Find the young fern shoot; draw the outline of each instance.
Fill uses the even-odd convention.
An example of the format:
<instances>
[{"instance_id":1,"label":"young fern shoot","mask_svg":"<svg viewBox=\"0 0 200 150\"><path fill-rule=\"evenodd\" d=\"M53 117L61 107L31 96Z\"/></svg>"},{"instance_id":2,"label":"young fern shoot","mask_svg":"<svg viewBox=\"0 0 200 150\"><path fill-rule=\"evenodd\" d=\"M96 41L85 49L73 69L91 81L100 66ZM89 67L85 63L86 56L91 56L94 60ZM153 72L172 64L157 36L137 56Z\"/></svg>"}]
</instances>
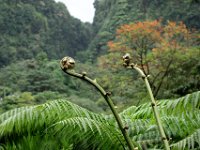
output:
<instances>
[{"instance_id":1,"label":"young fern shoot","mask_svg":"<svg viewBox=\"0 0 200 150\"><path fill-rule=\"evenodd\" d=\"M62 70L69 75L79 78L87 82L92 85L99 91L106 101L110 108L116 120L120 130L121 130L122 134L123 135L128 147L129 147L130 150L134 150L135 147L139 147L140 148L139 144L135 143L137 142L132 141L128 135L127 130L128 128L124 126L118 114L110 97L109 98L109 93L104 90L97 82L96 80L92 80L91 78L87 77L86 72L84 72L81 74L77 73L73 70L73 72L71 69L74 69L75 65L75 60L73 58L66 56L68 57L64 57L60 62L60 65Z\"/></svg>"},{"instance_id":2,"label":"young fern shoot","mask_svg":"<svg viewBox=\"0 0 200 150\"><path fill-rule=\"evenodd\" d=\"M163 140L164 146L166 150L170 150L170 147L164 131L160 117L157 107L156 101L155 100L149 83L147 77L148 79L148 75L145 75L143 71L138 67L137 66L136 64L132 63L131 62L131 57L129 53L127 53L123 56L123 60L124 64L122 64L126 67L131 67L131 68L136 70L141 76L144 81L151 100L151 105L153 110L157 125L158 125L159 133L160 131L161 139Z\"/></svg>"}]
</instances>

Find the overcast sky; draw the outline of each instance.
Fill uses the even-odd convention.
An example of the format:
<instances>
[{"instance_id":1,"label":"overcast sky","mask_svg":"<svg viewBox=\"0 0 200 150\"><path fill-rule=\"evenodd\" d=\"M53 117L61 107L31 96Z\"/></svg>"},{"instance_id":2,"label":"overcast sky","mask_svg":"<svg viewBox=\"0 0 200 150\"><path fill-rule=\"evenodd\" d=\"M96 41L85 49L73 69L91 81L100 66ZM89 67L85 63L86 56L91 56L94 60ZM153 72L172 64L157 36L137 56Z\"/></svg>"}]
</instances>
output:
<instances>
[{"instance_id":1,"label":"overcast sky","mask_svg":"<svg viewBox=\"0 0 200 150\"><path fill-rule=\"evenodd\" d=\"M67 7L67 8L71 15L75 17L75 18L79 18L80 20L84 22L88 22L92 23L94 15L94 5L93 7L94 0L55 0L57 3L58 1L64 3Z\"/></svg>"}]
</instances>

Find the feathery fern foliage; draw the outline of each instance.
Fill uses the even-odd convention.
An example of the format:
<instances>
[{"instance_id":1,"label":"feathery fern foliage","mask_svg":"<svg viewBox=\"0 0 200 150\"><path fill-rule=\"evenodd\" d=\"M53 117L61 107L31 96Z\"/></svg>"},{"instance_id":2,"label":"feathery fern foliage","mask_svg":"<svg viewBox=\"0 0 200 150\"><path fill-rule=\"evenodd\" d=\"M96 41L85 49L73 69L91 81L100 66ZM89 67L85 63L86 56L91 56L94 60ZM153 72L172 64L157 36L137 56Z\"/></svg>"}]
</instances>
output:
<instances>
[{"instance_id":1,"label":"feathery fern foliage","mask_svg":"<svg viewBox=\"0 0 200 150\"><path fill-rule=\"evenodd\" d=\"M118 150L123 149L127 149L125 142L121 133L118 128L113 116L107 115L96 114L78 106L66 100L62 99L63 100L56 100L40 105L28 107L17 108L0 115L0 149L27 149L34 150L37 146L37 149L72 149L76 150L80 149L84 150L91 149L101 149L105 150L114 149ZM200 149L200 92L195 92L179 99L171 100L161 100L157 102L164 129L170 141L171 149L177 150L186 149ZM146 103L139 106L132 106L120 113L123 122L129 126L128 134L135 141L139 143L142 147L146 148L163 149L162 143L155 120L150 103Z\"/></svg>"},{"instance_id":2,"label":"feathery fern foliage","mask_svg":"<svg viewBox=\"0 0 200 150\"><path fill-rule=\"evenodd\" d=\"M162 122L166 133L168 138L171 145L171 149L176 149L178 150L185 149L189 150L190 149L200 148L200 136L199 132L200 126L200 91L190 94L189 94L184 97L173 100L161 100L157 102ZM121 115L126 123L131 128L129 132L130 136L136 141L140 143L146 147L159 148L163 148L161 138L160 139L158 128L157 128L150 103L146 103L137 107L133 106L127 109L121 113Z\"/></svg>"},{"instance_id":3,"label":"feathery fern foliage","mask_svg":"<svg viewBox=\"0 0 200 150\"><path fill-rule=\"evenodd\" d=\"M6 148L12 146L20 149L24 142L29 146L26 147L35 147L32 145L38 145L37 143L48 145L50 149L55 149L55 145L59 145L56 149L73 147L73 149L91 149L96 149L97 147L103 149L112 148L118 148L123 147L124 143L122 136L118 130L109 125L109 123L103 115L96 114L91 112L72 103L66 100L56 100L41 105L29 107L24 107L12 110L0 115L0 137L2 146ZM44 143L40 141L44 139ZM54 143L53 148L51 142ZM43 149L43 147L40 148Z\"/></svg>"}]
</instances>

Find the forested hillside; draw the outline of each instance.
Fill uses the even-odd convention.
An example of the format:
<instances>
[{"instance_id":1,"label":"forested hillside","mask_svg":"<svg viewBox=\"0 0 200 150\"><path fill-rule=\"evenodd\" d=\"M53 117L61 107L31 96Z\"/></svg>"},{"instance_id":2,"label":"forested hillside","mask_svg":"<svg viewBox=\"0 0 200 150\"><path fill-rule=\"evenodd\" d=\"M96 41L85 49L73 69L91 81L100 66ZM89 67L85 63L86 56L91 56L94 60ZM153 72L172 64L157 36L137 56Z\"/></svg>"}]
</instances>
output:
<instances>
[{"instance_id":1,"label":"forested hillside","mask_svg":"<svg viewBox=\"0 0 200 150\"><path fill-rule=\"evenodd\" d=\"M92 25L88 23L83 23L79 20L71 16L65 5L61 3L57 3L53 0L17 0L13 1L7 0L0 0L0 76L0 84L1 110L5 110L20 106L44 102L49 99L60 97L62 95L69 96L70 91L69 87L75 87L71 89L76 90L76 83L69 82L69 79L64 79L64 77L59 69L58 62L57 60L66 55L75 56L77 52L86 50L91 39L92 35Z\"/></svg>"},{"instance_id":2,"label":"forested hillside","mask_svg":"<svg viewBox=\"0 0 200 150\"><path fill-rule=\"evenodd\" d=\"M98 111L107 110L107 106L99 94L93 94L96 90L83 82L66 76L60 71L59 64L59 59L67 55L76 58L76 70L89 72L89 76L96 78L103 86L106 90L111 91L114 103L119 105L119 109L132 105L137 105L144 102L148 99L142 80L140 80L135 72L125 70L122 66L121 58L125 52L129 51L120 52L120 48L129 48L125 46L117 46L118 37L123 36L117 33L121 26L136 23L140 21L147 21L145 25L155 20L159 21L162 30L170 26L169 20L175 23L174 27L189 34L181 34L185 39L175 38L176 44L180 45L185 54L179 53L174 57L175 61L168 68L164 65L156 66L160 63L168 64L170 62L167 58L172 55L166 55L162 62L157 59L152 64L152 74L159 73L160 77L156 78L150 76L150 80L158 98L169 98L181 96L199 90L200 82L199 74L200 70L199 54L199 37L200 5L199 1L191 1L187 0L181 1L174 1L170 0L164 1L156 0L152 1L146 0L97 0L94 2L95 12L94 22L92 24L88 23L83 23L79 20L71 16L65 5L61 3L57 3L53 0L16 0L11 2L10 0L0 0L0 83L1 111L21 106L42 103L47 100L65 97L76 103L89 109ZM153 43L157 46L161 43L160 39L153 39ZM162 42L168 42L166 36L160 35ZM148 52L159 47L149 46ZM153 61L152 57L148 56L148 61ZM116 53L112 51L113 47L119 52ZM165 49L170 48L165 45L161 46ZM184 23L179 28L179 22ZM142 36L134 34L135 38ZM158 33L152 32L153 35ZM156 82L153 84L155 78ZM141 47L136 48L141 49Z\"/></svg>"},{"instance_id":3,"label":"forested hillside","mask_svg":"<svg viewBox=\"0 0 200 150\"><path fill-rule=\"evenodd\" d=\"M35 58L38 53L43 52L47 54L48 58L55 59L61 58L62 56L67 54L73 56L78 52L86 49L90 41L92 33L91 25L88 23L83 23L79 20L71 16L68 11L65 5L61 3L57 3L53 0L43 0L45 1L37 0L17 0L13 1L7 0L1 0L0 11L0 63L0 67L5 66L16 61Z\"/></svg>"}]
</instances>

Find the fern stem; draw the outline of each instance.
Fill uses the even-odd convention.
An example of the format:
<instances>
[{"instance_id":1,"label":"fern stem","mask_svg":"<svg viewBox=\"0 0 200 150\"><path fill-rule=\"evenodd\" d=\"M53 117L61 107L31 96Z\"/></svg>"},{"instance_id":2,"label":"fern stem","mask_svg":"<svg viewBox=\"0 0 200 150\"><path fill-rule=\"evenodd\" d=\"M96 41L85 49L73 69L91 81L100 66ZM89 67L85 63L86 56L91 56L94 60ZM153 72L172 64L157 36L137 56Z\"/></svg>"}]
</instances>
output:
<instances>
[{"instance_id":1,"label":"fern stem","mask_svg":"<svg viewBox=\"0 0 200 150\"><path fill-rule=\"evenodd\" d=\"M62 59L61 61L61 69L66 73L69 75L79 78L89 83L95 87L101 94L104 98L108 104L114 116L121 131L123 135L128 147L129 147L130 150L134 150L134 147L138 147L140 148L139 144L135 143L137 142L132 141L128 135L127 130L123 124L121 120L119 115L118 114L110 97L109 98L109 94L98 84L96 80L93 80L88 77L87 77L85 73L81 74L77 73L74 71L69 71L69 69L64 67L63 64L66 64L62 62Z\"/></svg>"},{"instance_id":2,"label":"fern stem","mask_svg":"<svg viewBox=\"0 0 200 150\"><path fill-rule=\"evenodd\" d=\"M164 146L166 150L170 150L170 147L164 131L160 117L159 112L157 108L157 105L152 92L150 85L147 78L148 78L144 73L139 67L136 66L138 65L131 64L130 66L134 69L141 75L145 82L146 87L150 97L152 105L151 104L154 113L154 117L155 116L159 131L164 144Z\"/></svg>"}]
</instances>

